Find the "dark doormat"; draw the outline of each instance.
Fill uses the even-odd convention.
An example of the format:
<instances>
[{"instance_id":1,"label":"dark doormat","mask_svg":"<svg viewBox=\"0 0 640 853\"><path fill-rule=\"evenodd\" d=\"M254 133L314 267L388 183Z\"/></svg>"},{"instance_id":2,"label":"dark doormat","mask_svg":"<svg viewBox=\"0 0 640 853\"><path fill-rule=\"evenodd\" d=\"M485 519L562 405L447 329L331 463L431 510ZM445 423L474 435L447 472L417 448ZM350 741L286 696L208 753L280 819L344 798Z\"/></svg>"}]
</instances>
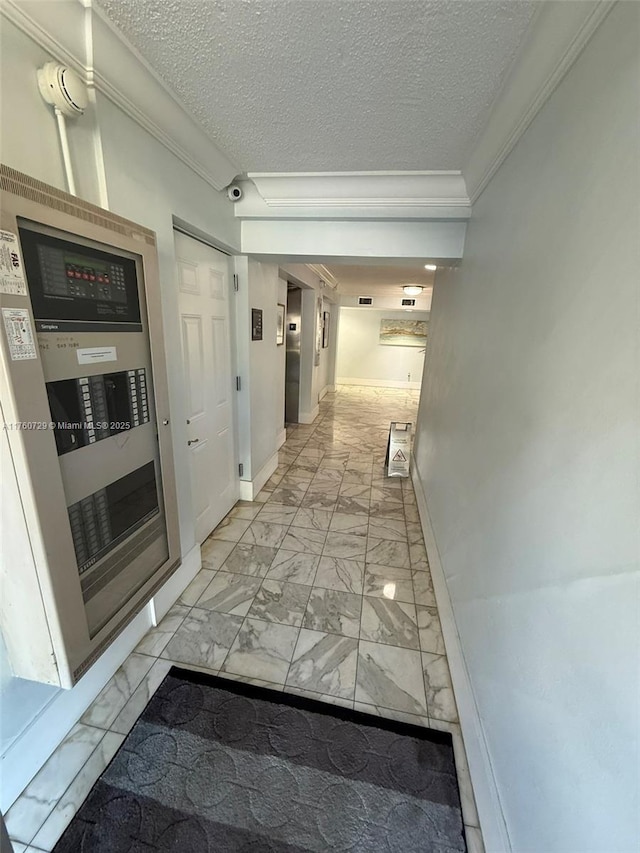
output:
<instances>
[{"instance_id":1,"label":"dark doormat","mask_svg":"<svg viewBox=\"0 0 640 853\"><path fill-rule=\"evenodd\" d=\"M288 853L314 851L455 853L466 850L451 735L387 720L300 697L173 667L57 844L53 853L222 853Z\"/></svg>"}]
</instances>

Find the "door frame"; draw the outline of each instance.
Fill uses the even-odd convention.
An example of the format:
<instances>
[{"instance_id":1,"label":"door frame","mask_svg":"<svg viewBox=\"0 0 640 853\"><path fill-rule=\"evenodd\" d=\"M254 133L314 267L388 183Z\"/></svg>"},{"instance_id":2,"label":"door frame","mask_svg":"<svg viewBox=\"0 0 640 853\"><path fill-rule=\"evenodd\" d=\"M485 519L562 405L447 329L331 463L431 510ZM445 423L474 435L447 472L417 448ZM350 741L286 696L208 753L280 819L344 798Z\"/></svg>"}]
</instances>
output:
<instances>
[{"instance_id":1,"label":"door frame","mask_svg":"<svg viewBox=\"0 0 640 853\"><path fill-rule=\"evenodd\" d=\"M238 375L237 322L237 302L233 285L236 273L235 266L235 259L239 253L227 244L176 216L172 216L172 233L178 233L195 240L227 256L229 260L230 289L229 294L229 336L232 378ZM234 480L236 484L238 497L240 492L239 459L239 418L237 393L233 393L232 387L233 450L234 460ZM185 367L184 360L184 353L181 340L180 356L183 376ZM173 240L174 250L174 267L177 260L175 253L175 236ZM185 421L187 416L184 411L180 414ZM193 520L195 524L195 514Z\"/></svg>"}]
</instances>

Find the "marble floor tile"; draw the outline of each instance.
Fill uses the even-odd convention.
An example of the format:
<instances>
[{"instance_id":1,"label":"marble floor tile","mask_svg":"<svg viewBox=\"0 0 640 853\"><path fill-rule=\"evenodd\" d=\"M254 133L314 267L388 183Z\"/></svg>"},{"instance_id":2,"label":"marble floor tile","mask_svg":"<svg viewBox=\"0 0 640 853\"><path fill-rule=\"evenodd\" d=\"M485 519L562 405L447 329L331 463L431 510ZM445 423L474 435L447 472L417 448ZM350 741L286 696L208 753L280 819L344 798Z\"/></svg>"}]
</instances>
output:
<instances>
[{"instance_id":1,"label":"marble floor tile","mask_svg":"<svg viewBox=\"0 0 640 853\"><path fill-rule=\"evenodd\" d=\"M279 549L265 578L270 579L310 585L314 580L320 559L319 555L307 554L301 552Z\"/></svg>"},{"instance_id":2,"label":"marble floor tile","mask_svg":"<svg viewBox=\"0 0 640 853\"><path fill-rule=\"evenodd\" d=\"M424 544L411 544L409 547L411 566L414 570L429 570L429 564L426 551Z\"/></svg>"},{"instance_id":3,"label":"marble floor tile","mask_svg":"<svg viewBox=\"0 0 640 853\"><path fill-rule=\"evenodd\" d=\"M381 565L391 566L408 569L410 568L409 549L407 543L388 540L369 536L367 547L366 562Z\"/></svg>"},{"instance_id":4,"label":"marble floor tile","mask_svg":"<svg viewBox=\"0 0 640 853\"><path fill-rule=\"evenodd\" d=\"M372 482L372 489L383 490L387 490L400 493L399 499L402 500L401 496L403 491L402 486L403 479L399 478L376 477L375 473ZM396 496L395 500L399 500Z\"/></svg>"},{"instance_id":5,"label":"marble floor tile","mask_svg":"<svg viewBox=\"0 0 640 853\"><path fill-rule=\"evenodd\" d=\"M148 702L158 688L170 669L174 665L171 660L159 659L154 661L151 667L111 725L109 730L125 735L129 732L146 706Z\"/></svg>"},{"instance_id":6,"label":"marble floor tile","mask_svg":"<svg viewBox=\"0 0 640 853\"><path fill-rule=\"evenodd\" d=\"M302 502L305 492L289 488L283 488L277 487L271 494L267 501L292 506L300 506Z\"/></svg>"},{"instance_id":7,"label":"marble floor tile","mask_svg":"<svg viewBox=\"0 0 640 853\"><path fill-rule=\"evenodd\" d=\"M268 622L256 619L245 619L222 667L223 671L284 684L299 632L296 627Z\"/></svg>"},{"instance_id":8,"label":"marble floor tile","mask_svg":"<svg viewBox=\"0 0 640 853\"><path fill-rule=\"evenodd\" d=\"M372 486L371 495L371 502L380 503L388 502L401 504L403 501L401 488L390 487L386 485L380 486Z\"/></svg>"},{"instance_id":9,"label":"marble floor tile","mask_svg":"<svg viewBox=\"0 0 640 853\"><path fill-rule=\"evenodd\" d=\"M282 543L282 549L318 555L322 553L326 537L326 531L307 528L301 528L290 526Z\"/></svg>"},{"instance_id":10,"label":"marble floor tile","mask_svg":"<svg viewBox=\"0 0 640 853\"><path fill-rule=\"evenodd\" d=\"M334 696L300 688L285 684L284 691L291 694L340 707L352 709L353 703L352 699L345 699L338 696Z\"/></svg>"},{"instance_id":11,"label":"marble floor tile","mask_svg":"<svg viewBox=\"0 0 640 853\"><path fill-rule=\"evenodd\" d=\"M300 505L307 508L322 509L334 511L338 497L338 493L337 488L327 492L318 492L310 488Z\"/></svg>"},{"instance_id":12,"label":"marble floor tile","mask_svg":"<svg viewBox=\"0 0 640 853\"><path fill-rule=\"evenodd\" d=\"M287 526L291 524L298 510L298 506L290 506L274 503L266 502L262 507L257 518L261 521Z\"/></svg>"},{"instance_id":13,"label":"marble floor tile","mask_svg":"<svg viewBox=\"0 0 640 853\"><path fill-rule=\"evenodd\" d=\"M266 503L271 499L273 494L273 490L268 490L263 488L254 498L254 502L261 503Z\"/></svg>"},{"instance_id":14,"label":"marble floor tile","mask_svg":"<svg viewBox=\"0 0 640 853\"><path fill-rule=\"evenodd\" d=\"M318 462L311 461L310 457L305 460L304 462L299 459L292 464L290 468L287 476L291 476L298 477L309 480L312 479L318 469Z\"/></svg>"},{"instance_id":15,"label":"marble floor tile","mask_svg":"<svg viewBox=\"0 0 640 853\"><path fill-rule=\"evenodd\" d=\"M371 489L366 485L359 485L351 483L346 483L344 481L340 487L339 494L342 497L359 498L367 502L367 507L370 501Z\"/></svg>"},{"instance_id":16,"label":"marble floor tile","mask_svg":"<svg viewBox=\"0 0 640 853\"><path fill-rule=\"evenodd\" d=\"M363 600L360 633L361 639L373 642L413 649L420 650L415 605L408 603L390 600L383 598L369 598L365 596Z\"/></svg>"},{"instance_id":17,"label":"marble floor tile","mask_svg":"<svg viewBox=\"0 0 640 853\"><path fill-rule=\"evenodd\" d=\"M364 516L345 513L334 512L330 522L329 531L361 536L366 536L368 532L368 519Z\"/></svg>"},{"instance_id":18,"label":"marble floor tile","mask_svg":"<svg viewBox=\"0 0 640 853\"><path fill-rule=\"evenodd\" d=\"M403 502L394 502L387 500L380 501L372 499L370 505L370 509L369 514L372 519L383 518L388 518L392 519L405 520L405 514Z\"/></svg>"},{"instance_id":19,"label":"marble floor tile","mask_svg":"<svg viewBox=\"0 0 640 853\"><path fill-rule=\"evenodd\" d=\"M250 525L251 520L227 516L215 529L211 535L211 538L235 542L239 541L242 536Z\"/></svg>"},{"instance_id":20,"label":"marble floor tile","mask_svg":"<svg viewBox=\"0 0 640 853\"><path fill-rule=\"evenodd\" d=\"M52 850L62 833L66 828L101 774L107 766L124 740L125 735L110 731L105 733L95 749L67 789L58 801L50 814L33 839L33 846L45 850Z\"/></svg>"},{"instance_id":21,"label":"marble floor tile","mask_svg":"<svg viewBox=\"0 0 640 853\"><path fill-rule=\"evenodd\" d=\"M338 696L347 699L353 698L356 673L358 641L354 639L302 628L300 633L287 678L287 685L326 694Z\"/></svg>"},{"instance_id":22,"label":"marble floor tile","mask_svg":"<svg viewBox=\"0 0 640 853\"><path fill-rule=\"evenodd\" d=\"M355 559L364 560L367 548L367 539L363 536L330 531L327 536L323 551L323 556L335 557L345 559Z\"/></svg>"},{"instance_id":23,"label":"marble floor tile","mask_svg":"<svg viewBox=\"0 0 640 853\"><path fill-rule=\"evenodd\" d=\"M252 520L257 516L263 505L248 501L238 501L228 514L229 517L240 518L247 520Z\"/></svg>"},{"instance_id":24,"label":"marble floor tile","mask_svg":"<svg viewBox=\"0 0 640 853\"><path fill-rule=\"evenodd\" d=\"M329 529L329 525L332 517L332 511L308 508L301 508L298 511L292 523L294 527L311 528L325 531Z\"/></svg>"},{"instance_id":25,"label":"marble floor tile","mask_svg":"<svg viewBox=\"0 0 640 853\"><path fill-rule=\"evenodd\" d=\"M103 729L108 729L153 664L153 658L146 655L132 653L107 683L81 717L81 722L87 725L96 726Z\"/></svg>"},{"instance_id":26,"label":"marble floor tile","mask_svg":"<svg viewBox=\"0 0 640 853\"><path fill-rule=\"evenodd\" d=\"M372 474L370 469L362 470L347 467L344 472L343 483L350 483L352 484L369 486L371 484Z\"/></svg>"},{"instance_id":27,"label":"marble floor tile","mask_svg":"<svg viewBox=\"0 0 640 853\"><path fill-rule=\"evenodd\" d=\"M201 551L202 567L206 569L215 570L219 569L235 547L235 543L221 540L214 540L209 538L201 545Z\"/></svg>"},{"instance_id":28,"label":"marble floor tile","mask_svg":"<svg viewBox=\"0 0 640 853\"><path fill-rule=\"evenodd\" d=\"M451 722L430 718L430 727L436 730L449 732L452 736L455 761L461 803L463 822L466 826L479 826L479 820L467 760L466 753L459 723Z\"/></svg>"},{"instance_id":29,"label":"marble floor tile","mask_svg":"<svg viewBox=\"0 0 640 853\"><path fill-rule=\"evenodd\" d=\"M424 680L429 718L438 719L454 722L459 721L446 656L422 652L422 662L424 674Z\"/></svg>"},{"instance_id":30,"label":"marble floor tile","mask_svg":"<svg viewBox=\"0 0 640 853\"><path fill-rule=\"evenodd\" d=\"M260 577L264 577L270 567L277 552L277 548L243 543L238 543L224 563L224 571Z\"/></svg>"},{"instance_id":31,"label":"marble floor tile","mask_svg":"<svg viewBox=\"0 0 640 853\"><path fill-rule=\"evenodd\" d=\"M244 544L249 544L274 548L279 548L287 532L287 526L276 524L259 520L255 520L242 536L240 542Z\"/></svg>"},{"instance_id":32,"label":"marble floor tile","mask_svg":"<svg viewBox=\"0 0 640 853\"><path fill-rule=\"evenodd\" d=\"M445 649L444 640L436 607L431 607L417 606L417 618L420 647L423 652L428 652L440 655L445 655Z\"/></svg>"},{"instance_id":33,"label":"marble floor tile","mask_svg":"<svg viewBox=\"0 0 640 853\"><path fill-rule=\"evenodd\" d=\"M171 640L162 654L163 658L187 664L193 664L213 670L220 669L242 623L242 617L194 607L183 623L181 627Z\"/></svg>"},{"instance_id":34,"label":"marble floor tile","mask_svg":"<svg viewBox=\"0 0 640 853\"><path fill-rule=\"evenodd\" d=\"M104 736L104 730L78 722L66 736L38 773L4 816L9 836L28 845L34 836L51 813L58 801Z\"/></svg>"},{"instance_id":35,"label":"marble floor tile","mask_svg":"<svg viewBox=\"0 0 640 853\"><path fill-rule=\"evenodd\" d=\"M248 617L299 627L301 625L311 590L311 586L285 582L266 578L258 591L248 612Z\"/></svg>"},{"instance_id":36,"label":"marble floor tile","mask_svg":"<svg viewBox=\"0 0 640 853\"><path fill-rule=\"evenodd\" d=\"M194 605L200 597L215 575L215 571L206 569L201 569L190 584L185 589L178 599L178 603L190 607Z\"/></svg>"},{"instance_id":37,"label":"marble floor tile","mask_svg":"<svg viewBox=\"0 0 640 853\"><path fill-rule=\"evenodd\" d=\"M136 652L157 657L162 651L189 612L191 607L179 604L175 604L170 609L165 616L156 627L147 632L136 648Z\"/></svg>"},{"instance_id":38,"label":"marble floor tile","mask_svg":"<svg viewBox=\"0 0 640 853\"><path fill-rule=\"evenodd\" d=\"M307 498L314 496L316 497L320 495L335 496L340 489L341 479L333 478L328 478L325 476L314 478L310 483L306 495Z\"/></svg>"},{"instance_id":39,"label":"marble floor tile","mask_svg":"<svg viewBox=\"0 0 640 853\"><path fill-rule=\"evenodd\" d=\"M360 596L353 593L343 592L338 590L314 587L310 595L302 624L304 628L358 638L359 632L362 600Z\"/></svg>"},{"instance_id":40,"label":"marble floor tile","mask_svg":"<svg viewBox=\"0 0 640 853\"><path fill-rule=\"evenodd\" d=\"M437 607L434 589L430 572L420 570L418 571L412 571L413 584L415 600L416 604L431 607Z\"/></svg>"},{"instance_id":41,"label":"marble floor tile","mask_svg":"<svg viewBox=\"0 0 640 853\"><path fill-rule=\"evenodd\" d=\"M394 541L407 542L407 536L406 525L403 519L376 518L368 522L368 534L372 537Z\"/></svg>"},{"instance_id":42,"label":"marble floor tile","mask_svg":"<svg viewBox=\"0 0 640 853\"><path fill-rule=\"evenodd\" d=\"M358 594L362 594L364 570L364 561L322 556L320 560L314 583L315 586Z\"/></svg>"},{"instance_id":43,"label":"marble floor tile","mask_svg":"<svg viewBox=\"0 0 640 853\"><path fill-rule=\"evenodd\" d=\"M310 489L316 486L323 486L328 483L332 485L333 488L339 487L342 482L343 475L341 469L337 468L325 468L321 465L313 479Z\"/></svg>"},{"instance_id":44,"label":"marble floor tile","mask_svg":"<svg viewBox=\"0 0 640 853\"><path fill-rule=\"evenodd\" d=\"M197 607L206 610L213 610L243 617L247 615L254 598L262 583L262 578L226 572L222 569L216 575L209 585L203 592L197 603Z\"/></svg>"},{"instance_id":45,"label":"marble floor tile","mask_svg":"<svg viewBox=\"0 0 640 853\"><path fill-rule=\"evenodd\" d=\"M407 503L405 506L405 517L407 522L418 523L420 522L420 518L417 506Z\"/></svg>"},{"instance_id":46,"label":"marble floor tile","mask_svg":"<svg viewBox=\"0 0 640 853\"><path fill-rule=\"evenodd\" d=\"M465 825L465 831L468 853L485 853L485 849L481 831L477 826L471 826Z\"/></svg>"},{"instance_id":47,"label":"marble floor tile","mask_svg":"<svg viewBox=\"0 0 640 853\"><path fill-rule=\"evenodd\" d=\"M424 686L419 677L422 669L420 655L417 651L369 642L361 640L359 644L359 652L355 700L362 702L422 716L427 715L427 707Z\"/></svg>"},{"instance_id":48,"label":"marble floor tile","mask_svg":"<svg viewBox=\"0 0 640 853\"><path fill-rule=\"evenodd\" d=\"M408 713L361 702L355 700L354 705L354 710L380 717L419 726L426 728L430 728L430 721L428 716Z\"/></svg>"},{"instance_id":49,"label":"marble floor tile","mask_svg":"<svg viewBox=\"0 0 640 853\"><path fill-rule=\"evenodd\" d=\"M411 570L373 564L365 564L364 595L383 598L395 601L414 603L414 596Z\"/></svg>"},{"instance_id":50,"label":"marble floor tile","mask_svg":"<svg viewBox=\"0 0 640 853\"><path fill-rule=\"evenodd\" d=\"M344 495L340 495L337 499L336 507L335 508L337 512L348 514L354 514L368 516L369 512L369 500L366 496L352 497Z\"/></svg>"},{"instance_id":51,"label":"marble floor tile","mask_svg":"<svg viewBox=\"0 0 640 853\"><path fill-rule=\"evenodd\" d=\"M221 670L217 674L218 677L226 679L230 681L236 681L255 686L261 687L279 692L283 692L285 686L281 683L272 682L264 679L256 678Z\"/></svg>"},{"instance_id":52,"label":"marble floor tile","mask_svg":"<svg viewBox=\"0 0 640 853\"><path fill-rule=\"evenodd\" d=\"M421 524L413 522L406 522L407 533L407 537L410 545L424 545L423 533Z\"/></svg>"}]
</instances>

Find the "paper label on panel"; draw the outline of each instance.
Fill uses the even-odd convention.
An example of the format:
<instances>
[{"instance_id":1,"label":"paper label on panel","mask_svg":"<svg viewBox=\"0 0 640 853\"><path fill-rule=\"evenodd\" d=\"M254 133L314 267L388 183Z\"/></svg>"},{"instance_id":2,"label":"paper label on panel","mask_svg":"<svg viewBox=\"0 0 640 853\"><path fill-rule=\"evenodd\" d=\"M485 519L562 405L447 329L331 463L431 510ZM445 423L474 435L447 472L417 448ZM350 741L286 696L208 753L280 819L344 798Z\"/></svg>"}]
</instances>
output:
<instances>
[{"instance_id":1,"label":"paper label on panel","mask_svg":"<svg viewBox=\"0 0 640 853\"><path fill-rule=\"evenodd\" d=\"M3 308L2 312L10 356L12 360L24 360L37 358L36 348L29 315L27 309Z\"/></svg>"},{"instance_id":2,"label":"paper label on panel","mask_svg":"<svg viewBox=\"0 0 640 853\"><path fill-rule=\"evenodd\" d=\"M12 295L26 296L26 284L20 256L17 236L11 232L0 230L0 292Z\"/></svg>"},{"instance_id":3,"label":"paper label on panel","mask_svg":"<svg viewBox=\"0 0 640 853\"><path fill-rule=\"evenodd\" d=\"M106 362L117 361L117 354L116 347L92 347L90 348L81 348L77 349L77 358L79 364L89 364L97 362Z\"/></svg>"}]
</instances>

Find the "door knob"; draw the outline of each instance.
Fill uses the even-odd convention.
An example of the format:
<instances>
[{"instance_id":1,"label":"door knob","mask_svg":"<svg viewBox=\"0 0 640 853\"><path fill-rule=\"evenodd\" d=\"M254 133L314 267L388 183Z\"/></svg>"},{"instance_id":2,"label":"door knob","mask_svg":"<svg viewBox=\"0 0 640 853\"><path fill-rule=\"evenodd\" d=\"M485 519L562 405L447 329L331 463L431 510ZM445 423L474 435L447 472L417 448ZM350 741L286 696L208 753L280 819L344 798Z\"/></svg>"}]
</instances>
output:
<instances>
[{"instance_id":1,"label":"door knob","mask_svg":"<svg viewBox=\"0 0 640 853\"><path fill-rule=\"evenodd\" d=\"M199 437L195 439L191 440L188 440L188 445L194 444L200 441Z\"/></svg>"}]
</instances>

